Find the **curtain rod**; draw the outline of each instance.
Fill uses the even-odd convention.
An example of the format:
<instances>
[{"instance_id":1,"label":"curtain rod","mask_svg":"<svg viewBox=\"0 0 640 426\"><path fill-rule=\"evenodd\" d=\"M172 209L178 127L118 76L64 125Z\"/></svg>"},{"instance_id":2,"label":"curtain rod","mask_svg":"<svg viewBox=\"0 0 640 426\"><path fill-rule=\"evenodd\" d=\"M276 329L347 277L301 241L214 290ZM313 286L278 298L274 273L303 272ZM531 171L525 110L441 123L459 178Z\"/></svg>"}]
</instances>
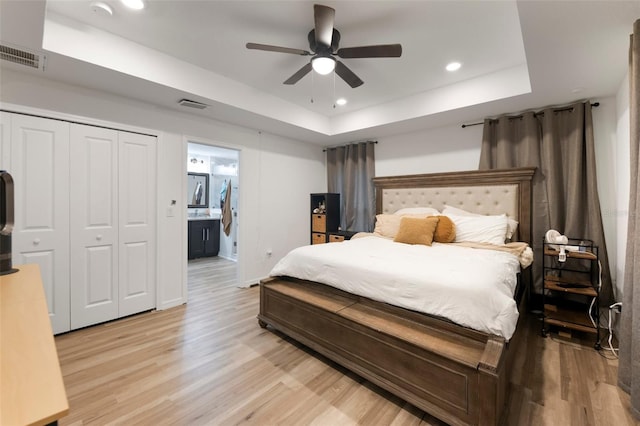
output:
<instances>
[{"instance_id":1,"label":"curtain rod","mask_svg":"<svg viewBox=\"0 0 640 426\"><path fill-rule=\"evenodd\" d=\"M377 141L361 141L359 142L354 142L343 145L339 145L327 147L323 149L323 152L325 152L330 149L334 149L339 147L351 145L355 145L361 143L366 143L370 142L376 144L379 142Z\"/></svg>"},{"instance_id":2,"label":"curtain rod","mask_svg":"<svg viewBox=\"0 0 640 426\"><path fill-rule=\"evenodd\" d=\"M460 128L464 128L472 126L481 125L485 123L483 122L478 122L476 123L462 124ZM562 108L554 109L554 112L558 112L570 110L574 107L566 107ZM592 107L597 107L600 105L599 101L591 104ZM520 118L522 117L521 113L520 115L511 116L509 117L510 119L514 118ZM534 113L534 116L544 115L544 114L543 110L542 112Z\"/></svg>"}]
</instances>

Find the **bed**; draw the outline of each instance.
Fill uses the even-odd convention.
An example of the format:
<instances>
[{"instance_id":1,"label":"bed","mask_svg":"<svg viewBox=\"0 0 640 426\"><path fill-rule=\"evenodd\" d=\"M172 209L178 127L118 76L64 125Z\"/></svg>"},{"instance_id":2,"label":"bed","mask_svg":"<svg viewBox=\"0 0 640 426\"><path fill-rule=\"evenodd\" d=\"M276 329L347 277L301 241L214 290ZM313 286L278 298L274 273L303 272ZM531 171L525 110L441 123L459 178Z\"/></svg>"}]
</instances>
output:
<instances>
[{"instance_id":1,"label":"bed","mask_svg":"<svg viewBox=\"0 0 640 426\"><path fill-rule=\"evenodd\" d=\"M425 411L452 425L493 425L501 423L505 406L512 360L522 337L517 323L523 317L516 315L512 329L490 328L486 331L458 323L444 316L427 314L414 309L413 305L399 306L386 303L377 297L354 293L348 285L341 290L339 281L334 285L283 275L276 275L261 281L259 323L263 327L269 326L289 336ZM520 223L512 239L531 244L531 183L534 167L504 170L474 171L374 178L377 214L390 214L402 208L421 206L442 210L446 204L483 215L506 214ZM512 302L520 312L525 312L526 295L530 281L530 268L521 270L512 293ZM333 270L334 280L343 273L345 284L350 283L349 270Z\"/></svg>"}]
</instances>

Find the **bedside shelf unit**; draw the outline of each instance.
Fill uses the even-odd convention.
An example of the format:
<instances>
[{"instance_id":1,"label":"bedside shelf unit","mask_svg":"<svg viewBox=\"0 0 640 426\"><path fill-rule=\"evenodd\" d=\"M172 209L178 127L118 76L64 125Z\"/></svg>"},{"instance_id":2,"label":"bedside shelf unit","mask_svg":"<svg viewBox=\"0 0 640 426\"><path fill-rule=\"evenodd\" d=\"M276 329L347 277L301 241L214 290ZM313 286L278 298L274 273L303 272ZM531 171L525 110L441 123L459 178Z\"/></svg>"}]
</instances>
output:
<instances>
[{"instance_id":1,"label":"bedside shelf unit","mask_svg":"<svg viewBox=\"0 0 640 426\"><path fill-rule=\"evenodd\" d=\"M311 237L311 244L321 244L330 242L329 235L333 234L337 234L340 224L340 194L336 193L318 193L314 194L310 194ZM313 213L314 209L319 208L320 205L324 205L325 209L323 213Z\"/></svg>"},{"instance_id":2,"label":"bedside shelf unit","mask_svg":"<svg viewBox=\"0 0 640 426\"><path fill-rule=\"evenodd\" d=\"M599 309L598 258L598 247L594 245L592 240L578 239L569 239L568 244L559 244L543 243L543 260L542 264L544 289L542 295L544 310L542 325L542 333L545 337L548 332L548 326L552 326L589 333L596 334L595 348L600 349ZM570 251L565 249L566 261L559 262L560 247L577 246L580 251ZM595 326L590 318L594 318Z\"/></svg>"}]
</instances>

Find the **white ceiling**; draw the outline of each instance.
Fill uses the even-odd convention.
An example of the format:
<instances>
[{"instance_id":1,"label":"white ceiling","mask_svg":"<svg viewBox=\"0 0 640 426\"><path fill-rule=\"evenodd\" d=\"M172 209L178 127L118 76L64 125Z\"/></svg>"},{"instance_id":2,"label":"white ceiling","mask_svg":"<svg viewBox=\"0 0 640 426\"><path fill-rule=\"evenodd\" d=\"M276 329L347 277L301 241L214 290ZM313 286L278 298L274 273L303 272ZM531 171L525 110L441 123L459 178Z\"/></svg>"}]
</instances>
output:
<instances>
[{"instance_id":1,"label":"white ceiling","mask_svg":"<svg viewBox=\"0 0 640 426\"><path fill-rule=\"evenodd\" d=\"M94 12L89 1L0 1L0 41L47 52L47 77L114 93L165 107L276 133L313 143L328 144L414 130L480 118L501 113L614 95L627 70L628 37L634 20L640 17L640 1L327 1L321 3L336 8L335 26L341 33L341 48L373 44L402 43L402 58L342 59L365 83L353 90L337 77L309 74L292 87L281 83L306 63L308 57L245 49L247 41L308 50L307 34L313 27L313 1L224 1L146 0L146 9L136 12L127 10L118 0L101 0L114 10L113 17ZM200 112L176 105L184 97L211 105ZM455 73L446 72L444 66L455 59L464 65ZM336 96L349 100L345 107L334 107Z\"/></svg>"}]
</instances>

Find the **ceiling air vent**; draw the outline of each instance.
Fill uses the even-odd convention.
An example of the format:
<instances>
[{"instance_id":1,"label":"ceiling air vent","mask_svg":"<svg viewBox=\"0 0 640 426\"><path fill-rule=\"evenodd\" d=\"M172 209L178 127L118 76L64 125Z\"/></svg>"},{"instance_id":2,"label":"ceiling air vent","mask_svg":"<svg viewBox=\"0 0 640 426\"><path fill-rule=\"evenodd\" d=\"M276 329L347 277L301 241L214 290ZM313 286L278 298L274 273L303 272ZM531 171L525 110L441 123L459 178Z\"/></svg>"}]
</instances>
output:
<instances>
[{"instance_id":1,"label":"ceiling air vent","mask_svg":"<svg viewBox=\"0 0 640 426\"><path fill-rule=\"evenodd\" d=\"M203 109L207 108L208 105L199 102L186 99L181 99L178 103L182 106L198 109Z\"/></svg>"},{"instance_id":2,"label":"ceiling air vent","mask_svg":"<svg viewBox=\"0 0 640 426\"><path fill-rule=\"evenodd\" d=\"M44 55L42 55L24 50L19 48L9 46L5 44L0 44L0 59L37 69L44 70Z\"/></svg>"}]
</instances>

